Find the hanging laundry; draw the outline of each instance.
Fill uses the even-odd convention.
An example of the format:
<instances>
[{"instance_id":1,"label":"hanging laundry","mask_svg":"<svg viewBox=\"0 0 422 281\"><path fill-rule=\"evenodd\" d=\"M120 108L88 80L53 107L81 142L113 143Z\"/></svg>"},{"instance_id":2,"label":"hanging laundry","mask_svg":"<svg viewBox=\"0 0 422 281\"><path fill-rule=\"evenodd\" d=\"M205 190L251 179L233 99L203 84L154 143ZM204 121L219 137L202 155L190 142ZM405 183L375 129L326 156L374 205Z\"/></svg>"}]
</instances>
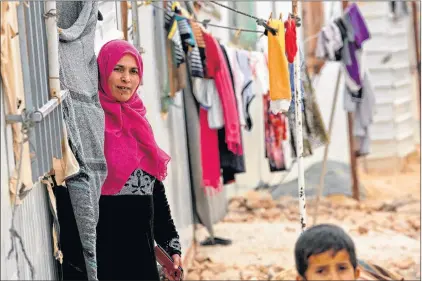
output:
<instances>
[{"instance_id":1,"label":"hanging laundry","mask_svg":"<svg viewBox=\"0 0 422 281\"><path fill-rule=\"evenodd\" d=\"M208 76L214 78L218 93L222 104L225 124L226 142L229 150L238 155L242 155L243 151L241 142L239 120L235 97L232 89L228 70L223 53L219 44L210 34L203 32L203 36L206 44L207 68L207 72Z\"/></svg>"},{"instance_id":2,"label":"hanging laundry","mask_svg":"<svg viewBox=\"0 0 422 281\"><path fill-rule=\"evenodd\" d=\"M246 120L244 111L243 107L242 91L245 79L244 75L240 67L239 62L237 59L237 50L234 48L225 46L223 49L226 52L227 56L229 70L231 69L232 84L236 99L237 105L239 122L242 127L246 127Z\"/></svg>"},{"instance_id":3,"label":"hanging laundry","mask_svg":"<svg viewBox=\"0 0 422 281\"><path fill-rule=\"evenodd\" d=\"M210 129L220 129L224 127L224 122L223 111L220 99L213 79L209 79L193 78L193 92L196 99L199 104L203 108L207 111L208 119L208 124Z\"/></svg>"},{"instance_id":4,"label":"hanging laundry","mask_svg":"<svg viewBox=\"0 0 422 281\"><path fill-rule=\"evenodd\" d=\"M303 101L305 118L310 130L308 137L312 150L322 146L327 144L329 140L328 134L322 117L321 111L318 104L314 91L312 87L312 82L307 72L301 77L307 78L302 80L304 88L304 97Z\"/></svg>"},{"instance_id":5,"label":"hanging laundry","mask_svg":"<svg viewBox=\"0 0 422 281\"><path fill-rule=\"evenodd\" d=\"M202 64L199 50L196 43L193 32L188 19L177 14L175 14L175 18L177 22L180 33L180 38L181 36L183 50L185 54L188 54L190 69L192 77L197 77L204 78L204 73ZM175 8L173 4L173 9L175 13L176 13L177 5ZM177 12L181 14L181 10ZM177 3L179 2L174 2Z\"/></svg>"},{"instance_id":6,"label":"hanging laundry","mask_svg":"<svg viewBox=\"0 0 422 281\"><path fill-rule=\"evenodd\" d=\"M291 101L290 81L289 80L288 64L285 49L285 38L284 23L279 20L270 19L269 26L279 31L274 36L270 31L268 34L268 66L270 77L270 97L271 101L270 106L271 111L275 113L288 111Z\"/></svg>"},{"instance_id":7,"label":"hanging laundry","mask_svg":"<svg viewBox=\"0 0 422 281\"><path fill-rule=\"evenodd\" d=\"M354 35L353 30L348 29L345 23L343 18L338 18L333 22L336 24L340 31L343 42L343 46L335 53L336 61L343 61L344 64L351 64L350 52L349 51L348 44L349 46L349 41L354 41Z\"/></svg>"},{"instance_id":8,"label":"hanging laundry","mask_svg":"<svg viewBox=\"0 0 422 281\"><path fill-rule=\"evenodd\" d=\"M68 135L65 123L63 121L63 136L61 144L62 158L60 159L53 158L53 166L55 178L57 185L65 185L65 179L72 176L77 174L80 169L79 165L71 149L68 140Z\"/></svg>"},{"instance_id":9,"label":"hanging laundry","mask_svg":"<svg viewBox=\"0 0 422 281\"><path fill-rule=\"evenodd\" d=\"M235 174L243 173L246 171L245 166L245 162L244 155L238 155L229 150L225 140L226 140L226 133L225 129L218 129L218 138L220 158L220 167L222 171L223 180L223 184L227 184L231 183L235 181ZM243 141L241 137L241 144L243 148Z\"/></svg>"},{"instance_id":10,"label":"hanging laundry","mask_svg":"<svg viewBox=\"0 0 422 281\"><path fill-rule=\"evenodd\" d=\"M57 1L57 26L62 29L59 35L59 48L60 80L61 88L70 90L70 94L63 102L63 115L69 138L69 143L80 167L79 173L65 180L68 188L82 244L88 280L97 280L96 239L96 229L99 213L99 199L101 188L107 175L107 167L104 152L104 112L100 104L98 94L98 69L94 51L95 27L97 23L98 9L98 1ZM83 23L77 19L86 19Z\"/></svg>"},{"instance_id":11,"label":"hanging laundry","mask_svg":"<svg viewBox=\"0 0 422 281\"><path fill-rule=\"evenodd\" d=\"M218 132L219 140L220 162L220 166L222 170L223 180L223 184L227 184L235 182L235 174L246 172L245 165L244 155L237 155L230 151L229 150L227 145L225 142L225 130L221 128ZM234 80L236 76L231 66L229 56L226 47L220 45L221 49L223 52L226 64L229 71L232 89L235 95L237 103L236 107L239 114L239 118L244 118L243 110L242 109L243 103L241 95L236 95L234 91L234 87L235 83ZM234 51L232 55L235 63L237 62L236 57L236 50L233 49ZM241 131L240 134L241 140L243 148L243 141ZM240 69L236 70L241 74ZM241 120L240 122L241 126L242 124Z\"/></svg>"},{"instance_id":12,"label":"hanging laundry","mask_svg":"<svg viewBox=\"0 0 422 281\"><path fill-rule=\"evenodd\" d=\"M230 63L227 51L225 46L221 44L220 45L221 49L223 52L226 63L227 66L229 71L231 83L233 91L235 90L235 86L234 79L233 70Z\"/></svg>"},{"instance_id":13,"label":"hanging laundry","mask_svg":"<svg viewBox=\"0 0 422 281\"><path fill-rule=\"evenodd\" d=\"M168 39L166 43L167 61L168 69L169 73L168 75L170 91L170 97L174 97L176 93L180 91L186 87L186 78L187 72L186 67L186 63L181 64L177 68L177 53L175 49L175 45L171 43Z\"/></svg>"},{"instance_id":14,"label":"hanging laundry","mask_svg":"<svg viewBox=\"0 0 422 281\"><path fill-rule=\"evenodd\" d=\"M252 52L251 57L251 63L250 63L254 82L253 83L253 90L254 94L259 95L263 95L268 93L269 89L269 75L268 68L266 62L265 55L261 52Z\"/></svg>"},{"instance_id":15,"label":"hanging laundry","mask_svg":"<svg viewBox=\"0 0 422 281\"><path fill-rule=\"evenodd\" d=\"M407 3L408 2L401 0L397 0L399 1L389 1L390 11L390 17L394 19L395 20L400 18L409 14Z\"/></svg>"},{"instance_id":16,"label":"hanging laundry","mask_svg":"<svg viewBox=\"0 0 422 281\"><path fill-rule=\"evenodd\" d=\"M269 167L271 172L282 171L286 170L286 167L284 159L284 153L282 141L287 139L287 134L286 125L287 121L285 116L281 113L273 114L270 109L270 95L268 94L263 96L264 110L264 117L265 139L265 146L266 156L269 161Z\"/></svg>"},{"instance_id":17,"label":"hanging laundry","mask_svg":"<svg viewBox=\"0 0 422 281\"><path fill-rule=\"evenodd\" d=\"M206 63L205 46L206 48L205 42L203 37L201 28L197 22L191 21L191 25L194 35L197 45L199 52L201 63L204 74L203 78L207 76L206 71Z\"/></svg>"},{"instance_id":18,"label":"hanging laundry","mask_svg":"<svg viewBox=\"0 0 422 281\"><path fill-rule=\"evenodd\" d=\"M193 35L192 30L187 19L184 17L180 16L176 14L175 19L177 23L184 52L186 53L189 51L189 47L193 48L196 44Z\"/></svg>"},{"instance_id":19,"label":"hanging laundry","mask_svg":"<svg viewBox=\"0 0 422 281\"><path fill-rule=\"evenodd\" d=\"M167 38L169 39L166 43L167 62L169 73L168 75L169 77L170 96L174 98L175 94L186 87L186 66L185 61L186 61L181 38L178 25L176 18L176 14L174 13L173 8L174 1L166 1L165 24L165 29L167 32Z\"/></svg>"},{"instance_id":20,"label":"hanging laundry","mask_svg":"<svg viewBox=\"0 0 422 281\"><path fill-rule=\"evenodd\" d=\"M285 41L287 58L289 63L293 63L294 61L295 56L297 52L297 44L296 29L296 25L295 21L290 19L284 23L285 29L286 27L285 36Z\"/></svg>"},{"instance_id":21,"label":"hanging laundry","mask_svg":"<svg viewBox=\"0 0 422 281\"><path fill-rule=\"evenodd\" d=\"M370 38L369 31L356 3L352 3L348 8L344 17L346 26L354 31L354 41L349 43L349 52L351 60L351 63L345 65L346 72L345 73L346 84L349 89L351 93L356 93L361 89L362 85L362 81L361 77L363 73L362 69L365 69L362 63L362 46L364 42ZM359 101L362 97L361 93L356 95L355 100Z\"/></svg>"},{"instance_id":22,"label":"hanging laundry","mask_svg":"<svg viewBox=\"0 0 422 281\"><path fill-rule=\"evenodd\" d=\"M346 21L351 26L353 30L355 35L354 42L349 43L349 50L351 58L352 64L346 64L347 76L351 78L358 87L358 89L354 89L351 87L351 92L354 92L358 90L362 87L361 77L363 74L361 70L363 68L361 64L362 48L363 43L370 38L369 31L356 3L354 3L349 6L345 16ZM347 84L349 87L350 83Z\"/></svg>"},{"instance_id":23,"label":"hanging laundry","mask_svg":"<svg viewBox=\"0 0 422 281\"><path fill-rule=\"evenodd\" d=\"M303 156L305 157L311 155L313 150L309 140L309 136L311 133L311 128L306 117L306 105L304 101L304 94L303 79L306 75L304 70L305 66L303 58L303 54L299 48L299 54L301 58L301 63L300 67L301 75L300 88L299 95L301 98L302 125L303 145ZM291 137L291 144L293 157L297 158L296 149L296 139L295 120L295 104L294 100L295 82L294 64L289 64L290 83L292 94L292 103L287 114L288 118L289 125Z\"/></svg>"},{"instance_id":24,"label":"hanging laundry","mask_svg":"<svg viewBox=\"0 0 422 281\"><path fill-rule=\"evenodd\" d=\"M337 61L336 54L343 46L343 39L339 28L334 22L330 22L329 24L322 28L321 32L319 33L318 38L316 52L317 57L323 59L328 59L332 61Z\"/></svg>"},{"instance_id":25,"label":"hanging laundry","mask_svg":"<svg viewBox=\"0 0 422 281\"><path fill-rule=\"evenodd\" d=\"M167 8L166 6L167 11L165 14L165 29L167 32L167 38L173 43L174 47L177 67L178 67L185 62L185 58L179 29L176 18L176 14L172 11L172 1L168 1L170 2L167 2Z\"/></svg>"},{"instance_id":26,"label":"hanging laundry","mask_svg":"<svg viewBox=\"0 0 422 281\"><path fill-rule=\"evenodd\" d=\"M354 112L354 121L353 134L358 140L357 156L367 155L370 151L370 133L369 126L372 124L375 111L375 95L372 86L369 72L365 71L362 88L363 94L362 100L358 103L354 102L348 88L345 88L344 99L344 107L347 112Z\"/></svg>"},{"instance_id":27,"label":"hanging laundry","mask_svg":"<svg viewBox=\"0 0 422 281\"><path fill-rule=\"evenodd\" d=\"M243 50L237 50L237 59L239 63L240 69L243 74L244 78L244 83L242 89L242 108L238 108L238 110L242 110L244 114L246 121L246 125L245 130L250 131L252 127L252 122L249 110L250 105L255 96L252 90L253 79L249 60L249 55L247 51Z\"/></svg>"},{"instance_id":28,"label":"hanging laundry","mask_svg":"<svg viewBox=\"0 0 422 281\"><path fill-rule=\"evenodd\" d=\"M200 130L201 152L202 174L202 185L205 187L210 187L218 190L221 188L220 171L220 163L218 147L218 136L217 131L209 128L208 121L207 112L204 108L200 108Z\"/></svg>"}]
</instances>

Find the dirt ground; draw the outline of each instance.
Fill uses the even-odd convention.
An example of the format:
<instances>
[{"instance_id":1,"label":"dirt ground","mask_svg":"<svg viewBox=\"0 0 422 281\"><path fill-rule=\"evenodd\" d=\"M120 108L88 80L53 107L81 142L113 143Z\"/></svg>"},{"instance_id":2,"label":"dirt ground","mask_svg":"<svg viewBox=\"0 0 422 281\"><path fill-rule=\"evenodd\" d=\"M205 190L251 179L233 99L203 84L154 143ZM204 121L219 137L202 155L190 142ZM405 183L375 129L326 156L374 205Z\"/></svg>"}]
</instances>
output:
<instances>
[{"instance_id":1,"label":"dirt ground","mask_svg":"<svg viewBox=\"0 0 422 281\"><path fill-rule=\"evenodd\" d=\"M359 202L344 196L331 196L320 200L317 223L329 222L342 226L354 239L357 250L358 257L385 267L398 273L408 280L420 280L420 151L406 158L405 165L400 173L371 172L367 174L359 170L360 178L366 189L366 199ZM216 236L232 239L233 245L227 246L197 247L194 260L191 262L185 280L291 280L295 277L293 250L295 242L300 232L298 206L298 201L294 198L284 197L274 202L268 192L251 191L244 196L233 198L229 206L229 212L223 221L215 225ZM312 225L315 202L307 199L308 226ZM199 228L196 240L201 241L208 235L204 228Z\"/></svg>"}]
</instances>

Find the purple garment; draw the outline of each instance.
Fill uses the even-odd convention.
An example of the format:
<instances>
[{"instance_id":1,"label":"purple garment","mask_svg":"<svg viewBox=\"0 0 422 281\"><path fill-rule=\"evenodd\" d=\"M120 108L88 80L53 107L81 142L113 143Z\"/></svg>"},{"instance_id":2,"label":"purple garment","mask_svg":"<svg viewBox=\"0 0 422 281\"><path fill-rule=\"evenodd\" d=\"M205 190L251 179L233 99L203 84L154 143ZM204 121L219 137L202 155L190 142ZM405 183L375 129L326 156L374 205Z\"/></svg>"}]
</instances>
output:
<instances>
[{"instance_id":1,"label":"purple garment","mask_svg":"<svg viewBox=\"0 0 422 281\"><path fill-rule=\"evenodd\" d=\"M358 60L357 62L356 51L361 49L363 42L369 39L370 37L369 31L356 3L352 3L348 8L346 12L346 19L350 24L348 25L353 27L354 35L354 42L349 42L349 48L351 63L346 65L346 68L348 72L350 77L354 80L357 85L362 86L360 75L360 68Z\"/></svg>"}]
</instances>

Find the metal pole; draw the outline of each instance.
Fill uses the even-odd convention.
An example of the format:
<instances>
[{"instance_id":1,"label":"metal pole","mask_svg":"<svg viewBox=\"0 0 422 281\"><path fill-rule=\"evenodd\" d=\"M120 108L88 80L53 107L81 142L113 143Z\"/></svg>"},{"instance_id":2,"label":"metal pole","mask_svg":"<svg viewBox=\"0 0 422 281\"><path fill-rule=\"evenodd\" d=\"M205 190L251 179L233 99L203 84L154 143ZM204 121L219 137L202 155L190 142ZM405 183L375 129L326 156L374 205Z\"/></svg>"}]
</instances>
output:
<instances>
[{"instance_id":1,"label":"metal pole","mask_svg":"<svg viewBox=\"0 0 422 281\"><path fill-rule=\"evenodd\" d=\"M294 64L295 86L294 96L295 102L295 114L296 146L297 152L298 174L298 184L299 206L300 220L301 228L302 232L306 230L307 223L306 212L305 180L304 177L303 151L302 118L302 102L300 93L301 85L300 57L299 52L295 58ZM292 0L292 11L294 16L297 16L298 10L298 0ZM299 46L300 40L298 35L296 41L297 46Z\"/></svg>"},{"instance_id":2,"label":"metal pole","mask_svg":"<svg viewBox=\"0 0 422 281\"><path fill-rule=\"evenodd\" d=\"M58 44L58 37L56 21L56 1L45 1L45 10L47 15L46 22L46 29L48 49L48 60L49 74L50 96L55 98L60 92L59 67Z\"/></svg>"},{"instance_id":3,"label":"metal pole","mask_svg":"<svg viewBox=\"0 0 422 281\"><path fill-rule=\"evenodd\" d=\"M324 150L324 154L323 163L322 169L320 177L320 183L318 187L318 191L316 199L314 211L313 216L313 225L315 225L317 220L318 209L320 198L322 194L324 187L324 183L326 171L326 163L327 163L329 147L331 142L332 129L333 127L335 112L338 96L340 80L341 76L341 67L339 67L336 83L334 97L330 115L330 119L328 135L329 138Z\"/></svg>"}]
</instances>

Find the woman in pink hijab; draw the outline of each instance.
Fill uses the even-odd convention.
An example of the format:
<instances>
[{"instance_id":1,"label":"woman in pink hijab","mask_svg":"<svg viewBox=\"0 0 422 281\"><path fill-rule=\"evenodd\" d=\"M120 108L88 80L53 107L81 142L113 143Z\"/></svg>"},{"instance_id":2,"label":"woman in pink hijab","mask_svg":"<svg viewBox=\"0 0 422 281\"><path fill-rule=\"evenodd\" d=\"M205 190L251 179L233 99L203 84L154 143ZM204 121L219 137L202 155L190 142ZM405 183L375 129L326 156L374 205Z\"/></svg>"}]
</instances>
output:
<instances>
[{"instance_id":1,"label":"woman in pink hijab","mask_svg":"<svg viewBox=\"0 0 422 281\"><path fill-rule=\"evenodd\" d=\"M99 98L105 113L105 155L107 163L108 175L101 190L99 222L97 227L98 235L97 241L98 275L99 280L159 280L154 248L154 240L174 259L176 266L181 265L181 249L178 234L173 222L162 182L167 174L167 165L171 158L156 144L151 126L145 117L146 109L137 92L143 76L143 63L139 52L128 42L121 40L114 40L105 44L98 55L99 79Z\"/></svg>"}]
</instances>

